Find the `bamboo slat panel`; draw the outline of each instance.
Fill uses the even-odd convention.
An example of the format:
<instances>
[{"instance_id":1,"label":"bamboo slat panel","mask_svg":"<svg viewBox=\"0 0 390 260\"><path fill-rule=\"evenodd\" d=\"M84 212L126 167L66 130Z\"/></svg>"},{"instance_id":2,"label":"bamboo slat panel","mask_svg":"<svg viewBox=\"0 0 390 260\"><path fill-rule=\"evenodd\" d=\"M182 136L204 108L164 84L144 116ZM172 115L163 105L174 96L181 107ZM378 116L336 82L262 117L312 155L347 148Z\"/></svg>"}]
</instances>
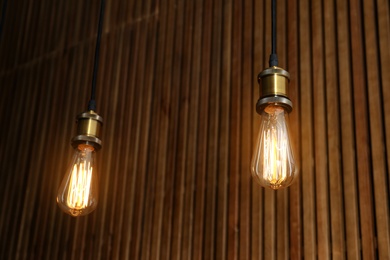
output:
<instances>
[{"instance_id":1,"label":"bamboo slat panel","mask_svg":"<svg viewBox=\"0 0 390 260\"><path fill-rule=\"evenodd\" d=\"M307 259L313 259L317 256L316 238L317 234L316 221L316 207L315 202L316 198L315 187L315 180L316 176L314 160L314 143L313 138L314 133L313 114L313 89L312 56L311 49L313 48L311 44L310 15L310 2L306 0L304 1L299 1L298 11L299 15L299 67L299 77L300 101L298 105L300 108L300 127L302 139L299 145L301 156L302 191L303 231L303 249L304 247L303 257Z\"/></svg>"},{"instance_id":2,"label":"bamboo slat panel","mask_svg":"<svg viewBox=\"0 0 390 260\"><path fill-rule=\"evenodd\" d=\"M390 4L384 0L346 0L338 1L278 0L277 49L280 65L291 73L290 96L295 108L290 115L290 127L300 166L300 177L288 190L273 191L259 187L250 177L250 164L253 145L257 137L260 118L254 110L258 98L257 73L267 67L270 48L270 0L107 1L100 57L97 94L97 112L103 116L103 149L97 154L99 179L99 205L95 212L85 217L75 219L61 212L55 202L57 190L73 152L69 142L75 132L74 117L86 108L90 86L99 8L98 1L4 1L0 2L0 13L4 22L0 36L0 206L0 259L318 259L390 259L390 211L389 207L390 117Z\"/></svg>"}]
</instances>

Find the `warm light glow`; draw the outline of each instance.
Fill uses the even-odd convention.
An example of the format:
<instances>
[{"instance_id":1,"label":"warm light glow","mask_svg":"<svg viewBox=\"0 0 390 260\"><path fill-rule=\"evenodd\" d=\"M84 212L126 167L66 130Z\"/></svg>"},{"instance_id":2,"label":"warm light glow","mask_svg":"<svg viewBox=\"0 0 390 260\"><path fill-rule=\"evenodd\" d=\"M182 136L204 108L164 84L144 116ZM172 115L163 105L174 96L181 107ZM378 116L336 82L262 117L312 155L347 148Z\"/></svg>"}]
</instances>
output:
<instances>
[{"instance_id":1,"label":"warm light glow","mask_svg":"<svg viewBox=\"0 0 390 260\"><path fill-rule=\"evenodd\" d=\"M274 189L277 189L289 186L292 182L297 174L297 169L294 158L290 140L287 122L287 114L282 107L275 105L270 105L262 111L262 116L259 134L252 160L252 166L251 168L253 177L260 185Z\"/></svg>"},{"instance_id":2,"label":"warm light glow","mask_svg":"<svg viewBox=\"0 0 390 260\"><path fill-rule=\"evenodd\" d=\"M91 186L92 168L89 163L87 164L81 163L78 165L74 165L71 177L68 193L67 199L67 203L68 207L76 209L83 209L88 206L89 194Z\"/></svg>"},{"instance_id":3,"label":"warm light glow","mask_svg":"<svg viewBox=\"0 0 390 260\"><path fill-rule=\"evenodd\" d=\"M98 198L96 169L94 166L94 147L84 144L80 144L76 150L69 172L64 178L60 186L57 197L57 203L63 211L73 216L80 216L85 215L93 211L96 207L98 202Z\"/></svg>"}]
</instances>

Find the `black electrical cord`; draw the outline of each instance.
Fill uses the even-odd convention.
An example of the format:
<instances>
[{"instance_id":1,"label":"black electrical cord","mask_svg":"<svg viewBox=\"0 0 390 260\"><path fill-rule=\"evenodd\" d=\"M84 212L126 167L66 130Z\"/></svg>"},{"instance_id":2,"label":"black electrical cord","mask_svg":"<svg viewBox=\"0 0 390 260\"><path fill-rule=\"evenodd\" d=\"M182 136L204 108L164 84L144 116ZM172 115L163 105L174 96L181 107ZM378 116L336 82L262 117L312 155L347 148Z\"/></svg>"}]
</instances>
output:
<instances>
[{"instance_id":1,"label":"black electrical cord","mask_svg":"<svg viewBox=\"0 0 390 260\"><path fill-rule=\"evenodd\" d=\"M104 13L105 1L101 0L101 2L98 26L98 31L96 44L95 53L94 64L92 82L91 96L90 100L88 104L88 110L92 110L95 111L96 109L96 85L98 69L99 57L99 53L101 40L103 23Z\"/></svg>"},{"instance_id":2,"label":"black electrical cord","mask_svg":"<svg viewBox=\"0 0 390 260\"><path fill-rule=\"evenodd\" d=\"M269 65L270 67L274 66L278 66L278 60L276 52L276 0L272 0L271 3L272 24L272 45L271 54L269 60Z\"/></svg>"}]
</instances>

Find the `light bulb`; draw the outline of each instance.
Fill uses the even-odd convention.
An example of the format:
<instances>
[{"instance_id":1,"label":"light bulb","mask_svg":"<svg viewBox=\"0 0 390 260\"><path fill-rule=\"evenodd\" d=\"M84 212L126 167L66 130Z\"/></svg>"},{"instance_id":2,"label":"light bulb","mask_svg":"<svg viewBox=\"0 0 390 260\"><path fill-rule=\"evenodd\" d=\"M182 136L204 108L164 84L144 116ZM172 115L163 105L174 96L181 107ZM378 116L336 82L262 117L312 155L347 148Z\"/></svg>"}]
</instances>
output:
<instances>
[{"instance_id":1,"label":"light bulb","mask_svg":"<svg viewBox=\"0 0 390 260\"><path fill-rule=\"evenodd\" d=\"M70 167L61 184L58 191L57 200L58 205L64 212L76 217L85 215L91 212L96 208L98 201L98 183L95 164L95 149L93 146L86 144L80 144L75 148L75 152Z\"/></svg>"},{"instance_id":2,"label":"light bulb","mask_svg":"<svg viewBox=\"0 0 390 260\"><path fill-rule=\"evenodd\" d=\"M285 108L276 103L274 104L269 104L262 110L260 128L252 159L251 168L252 174L255 180L261 185L275 190L291 185L298 172L298 168L295 161L294 154L290 138L288 123L288 114Z\"/></svg>"}]
</instances>

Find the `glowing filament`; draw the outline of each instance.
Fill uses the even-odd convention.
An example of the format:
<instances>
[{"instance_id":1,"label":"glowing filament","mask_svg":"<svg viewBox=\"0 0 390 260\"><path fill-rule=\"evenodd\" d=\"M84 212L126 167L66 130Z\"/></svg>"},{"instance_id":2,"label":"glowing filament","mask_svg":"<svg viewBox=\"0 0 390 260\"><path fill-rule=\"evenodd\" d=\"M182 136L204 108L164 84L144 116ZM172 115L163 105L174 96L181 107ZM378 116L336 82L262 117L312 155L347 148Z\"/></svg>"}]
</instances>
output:
<instances>
[{"instance_id":1,"label":"glowing filament","mask_svg":"<svg viewBox=\"0 0 390 260\"><path fill-rule=\"evenodd\" d=\"M275 128L271 128L264 132L264 155L263 174L263 178L268 180L272 185L278 185L283 182L286 178L288 173L287 172L286 162L287 156L287 139L283 132L279 131L279 133Z\"/></svg>"},{"instance_id":2,"label":"glowing filament","mask_svg":"<svg viewBox=\"0 0 390 260\"><path fill-rule=\"evenodd\" d=\"M77 166L76 163L73 167L73 170L71 176L68 192L67 201L68 208L79 209L87 208L89 199L90 193L92 173L92 168L89 162L87 166L85 163L81 163Z\"/></svg>"}]
</instances>

